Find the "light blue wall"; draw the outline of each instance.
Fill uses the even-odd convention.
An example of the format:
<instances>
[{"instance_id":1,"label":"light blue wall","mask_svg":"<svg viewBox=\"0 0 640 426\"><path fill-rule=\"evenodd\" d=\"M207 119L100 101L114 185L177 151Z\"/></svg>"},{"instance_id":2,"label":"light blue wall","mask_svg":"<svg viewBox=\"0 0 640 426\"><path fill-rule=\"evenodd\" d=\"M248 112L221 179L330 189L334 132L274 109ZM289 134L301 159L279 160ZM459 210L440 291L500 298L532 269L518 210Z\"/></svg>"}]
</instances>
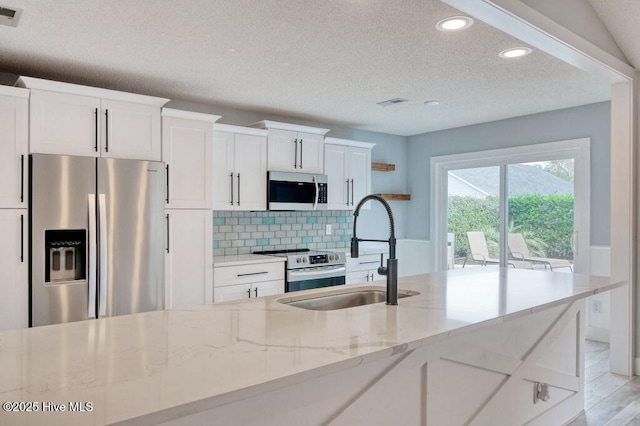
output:
<instances>
[{"instance_id":1,"label":"light blue wall","mask_svg":"<svg viewBox=\"0 0 640 426\"><path fill-rule=\"evenodd\" d=\"M573 139L587 137L591 138L591 224L590 228L592 245L610 245L610 102L604 102L585 106L543 113L412 136L408 139L408 189L412 196L412 200L408 206L407 221L411 226L407 233L407 238L429 239L430 179L430 158L436 156L472 152Z\"/></svg>"}]
</instances>

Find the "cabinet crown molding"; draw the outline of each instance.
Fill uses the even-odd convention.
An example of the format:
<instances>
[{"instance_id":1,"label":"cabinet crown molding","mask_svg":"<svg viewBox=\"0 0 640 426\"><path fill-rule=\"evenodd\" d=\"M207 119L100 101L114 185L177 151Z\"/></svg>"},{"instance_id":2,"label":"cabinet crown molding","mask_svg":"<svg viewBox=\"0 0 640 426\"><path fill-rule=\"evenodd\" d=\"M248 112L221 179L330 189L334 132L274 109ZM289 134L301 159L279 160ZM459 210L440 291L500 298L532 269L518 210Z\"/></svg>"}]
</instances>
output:
<instances>
[{"instance_id":1,"label":"cabinet crown molding","mask_svg":"<svg viewBox=\"0 0 640 426\"><path fill-rule=\"evenodd\" d=\"M249 124L249 127L264 129L276 129L315 134L324 135L330 131L330 129L326 129L313 127L280 122L264 120Z\"/></svg>"},{"instance_id":2,"label":"cabinet crown molding","mask_svg":"<svg viewBox=\"0 0 640 426\"><path fill-rule=\"evenodd\" d=\"M213 127L213 131L227 132L231 133L252 135L259 136L264 136L264 137L268 136L268 131L266 130L256 128L240 126L219 123L215 123Z\"/></svg>"},{"instance_id":3,"label":"cabinet crown molding","mask_svg":"<svg viewBox=\"0 0 640 426\"><path fill-rule=\"evenodd\" d=\"M0 85L0 95L4 95L8 96L25 98L29 98L29 90L22 88L10 86L4 86Z\"/></svg>"},{"instance_id":4,"label":"cabinet crown molding","mask_svg":"<svg viewBox=\"0 0 640 426\"><path fill-rule=\"evenodd\" d=\"M170 108L162 108L162 117L166 117L204 121L215 123L222 116L217 115L195 112L183 110L174 109Z\"/></svg>"},{"instance_id":5,"label":"cabinet crown molding","mask_svg":"<svg viewBox=\"0 0 640 426\"><path fill-rule=\"evenodd\" d=\"M22 87L29 89L34 89L78 95L95 97L114 100L152 105L161 107L169 101L170 99L137 94L113 90L80 85L49 80L23 76L21 76L17 83Z\"/></svg>"},{"instance_id":6,"label":"cabinet crown molding","mask_svg":"<svg viewBox=\"0 0 640 426\"><path fill-rule=\"evenodd\" d=\"M366 142L344 139L332 137L325 137L325 144L329 144L338 145L358 147L371 149L377 144L373 143Z\"/></svg>"}]
</instances>

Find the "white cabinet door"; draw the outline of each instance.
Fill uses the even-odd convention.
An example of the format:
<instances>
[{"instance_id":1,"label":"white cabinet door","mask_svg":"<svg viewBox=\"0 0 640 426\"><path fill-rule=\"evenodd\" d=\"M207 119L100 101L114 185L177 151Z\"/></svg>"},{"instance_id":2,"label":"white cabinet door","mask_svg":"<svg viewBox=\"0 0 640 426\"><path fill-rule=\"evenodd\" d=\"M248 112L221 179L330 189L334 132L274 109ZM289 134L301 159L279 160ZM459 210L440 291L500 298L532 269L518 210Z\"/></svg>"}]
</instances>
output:
<instances>
[{"instance_id":1,"label":"white cabinet door","mask_svg":"<svg viewBox=\"0 0 640 426\"><path fill-rule=\"evenodd\" d=\"M236 210L266 210L267 174L267 149L265 137L243 134L235 134L234 155L235 182L236 198L235 203Z\"/></svg>"},{"instance_id":2,"label":"white cabinet door","mask_svg":"<svg viewBox=\"0 0 640 426\"><path fill-rule=\"evenodd\" d=\"M25 208L27 204L27 185L28 125L28 99L24 98L1 95L0 100L0 208Z\"/></svg>"},{"instance_id":3,"label":"white cabinet door","mask_svg":"<svg viewBox=\"0 0 640 426\"><path fill-rule=\"evenodd\" d=\"M168 250L165 261L166 308L175 308L213 303L212 212L207 210L167 210L168 220Z\"/></svg>"},{"instance_id":4,"label":"white cabinet door","mask_svg":"<svg viewBox=\"0 0 640 426\"><path fill-rule=\"evenodd\" d=\"M234 210L236 199L234 160L234 154L235 134L230 132L213 131L213 179L212 184L213 210Z\"/></svg>"},{"instance_id":5,"label":"white cabinet door","mask_svg":"<svg viewBox=\"0 0 640 426\"><path fill-rule=\"evenodd\" d=\"M2 235L3 243L0 247L0 269L2 273L2 279L0 279L0 330L4 330L24 328L28 327L28 286L26 253L27 231L27 222L26 209L0 210L0 235Z\"/></svg>"},{"instance_id":6,"label":"white cabinet door","mask_svg":"<svg viewBox=\"0 0 640 426\"><path fill-rule=\"evenodd\" d=\"M239 285L228 286L218 287L214 288L214 300L216 303L239 300L248 299L251 294L252 288L250 284L243 284Z\"/></svg>"},{"instance_id":7,"label":"white cabinet door","mask_svg":"<svg viewBox=\"0 0 640 426\"><path fill-rule=\"evenodd\" d=\"M261 297L265 296L283 294L284 292L284 280L275 280L273 281L268 281L256 283L253 284L252 293L251 297Z\"/></svg>"},{"instance_id":8,"label":"white cabinet door","mask_svg":"<svg viewBox=\"0 0 640 426\"><path fill-rule=\"evenodd\" d=\"M31 89L30 103L30 152L39 153L134 159L161 161L161 119L159 106L112 100L95 97Z\"/></svg>"},{"instance_id":9,"label":"white cabinet door","mask_svg":"<svg viewBox=\"0 0 640 426\"><path fill-rule=\"evenodd\" d=\"M371 150L366 148L349 147L346 161L346 167L350 182L351 187L349 191L350 199L350 208L354 209L362 198L370 193L371 189Z\"/></svg>"},{"instance_id":10,"label":"white cabinet door","mask_svg":"<svg viewBox=\"0 0 640 426\"><path fill-rule=\"evenodd\" d=\"M162 122L163 134L162 153L162 160L167 164L168 182L168 201L167 208L212 209L212 187L214 183L212 162L213 158L212 147L212 123L208 122L170 117L163 117Z\"/></svg>"},{"instance_id":11,"label":"white cabinet door","mask_svg":"<svg viewBox=\"0 0 640 426\"><path fill-rule=\"evenodd\" d=\"M268 169L271 171L282 171L308 173L323 173L324 141L324 136L319 134L307 133L278 129L269 129L268 142Z\"/></svg>"},{"instance_id":12,"label":"white cabinet door","mask_svg":"<svg viewBox=\"0 0 640 426\"><path fill-rule=\"evenodd\" d=\"M161 161L161 114L160 107L149 105L107 99L103 99L101 103L104 126L101 156L115 158Z\"/></svg>"},{"instance_id":13,"label":"white cabinet door","mask_svg":"<svg viewBox=\"0 0 640 426\"><path fill-rule=\"evenodd\" d=\"M266 210L267 146L265 137L260 136L228 132L214 131L214 153L213 166L214 170L213 185L213 209L218 210Z\"/></svg>"},{"instance_id":14,"label":"white cabinet door","mask_svg":"<svg viewBox=\"0 0 640 426\"><path fill-rule=\"evenodd\" d=\"M327 176L328 195L327 208L330 210L344 210L350 208L350 182L346 174L346 167L345 169L347 147L338 145L325 144L324 167L324 172Z\"/></svg>"},{"instance_id":15,"label":"white cabinet door","mask_svg":"<svg viewBox=\"0 0 640 426\"><path fill-rule=\"evenodd\" d=\"M273 171L283 171L294 172L298 171L298 143L297 132L278 129L270 129L268 137L268 170Z\"/></svg>"},{"instance_id":16,"label":"white cabinet door","mask_svg":"<svg viewBox=\"0 0 640 426\"><path fill-rule=\"evenodd\" d=\"M99 157L99 142L102 119L100 110L101 102L99 98L38 90L32 90L30 97L30 152L35 153L42 153L86 156Z\"/></svg>"},{"instance_id":17,"label":"white cabinet door","mask_svg":"<svg viewBox=\"0 0 640 426\"><path fill-rule=\"evenodd\" d=\"M315 173L322 174L324 163L323 159L324 155L324 136L322 135L306 133L297 133L298 143L298 167L297 171L305 173Z\"/></svg>"}]
</instances>

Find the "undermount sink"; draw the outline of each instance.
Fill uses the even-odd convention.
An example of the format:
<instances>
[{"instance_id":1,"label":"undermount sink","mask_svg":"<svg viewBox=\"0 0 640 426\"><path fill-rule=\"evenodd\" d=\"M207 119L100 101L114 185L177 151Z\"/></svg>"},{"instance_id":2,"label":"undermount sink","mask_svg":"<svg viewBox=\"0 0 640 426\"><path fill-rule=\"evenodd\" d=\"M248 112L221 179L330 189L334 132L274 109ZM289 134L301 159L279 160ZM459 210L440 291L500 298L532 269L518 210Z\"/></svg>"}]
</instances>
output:
<instances>
[{"instance_id":1,"label":"undermount sink","mask_svg":"<svg viewBox=\"0 0 640 426\"><path fill-rule=\"evenodd\" d=\"M386 290L364 289L354 291L335 294L323 295L311 295L307 298L294 300L280 301L282 303L292 306L305 309L323 311L344 309L371 304L385 302L386 300ZM409 297L420 293L412 291L398 290L398 299Z\"/></svg>"}]
</instances>

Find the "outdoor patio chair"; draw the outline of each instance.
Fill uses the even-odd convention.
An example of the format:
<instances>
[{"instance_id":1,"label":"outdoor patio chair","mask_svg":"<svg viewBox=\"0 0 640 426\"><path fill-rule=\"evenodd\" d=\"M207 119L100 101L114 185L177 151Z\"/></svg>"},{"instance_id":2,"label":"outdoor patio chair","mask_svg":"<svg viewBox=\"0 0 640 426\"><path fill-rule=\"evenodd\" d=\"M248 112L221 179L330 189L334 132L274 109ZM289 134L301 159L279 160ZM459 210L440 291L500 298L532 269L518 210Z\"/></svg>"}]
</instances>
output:
<instances>
[{"instance_id":1,"label":"outdoor patio chair","mask_svg":"<svg viewBox=\"0 0 640 426\"><path fill-rule=\"evenodd\" d=\"M569 268L573 273L572 265L568 260L562 259L547 258L532 256L522 233L509 233L508 240L509 251L513 257L521 261L527 261L535 263L540 263L545 265L545 269L548 266L552 272L554 268Z\"/></svg>"},{"instance_id":2,"label":"outdoor patio chair","mask_svg":"<svg viewBox=\"0 0 640 426\"><path fill-rule=\"evenodd\" d=\"M493 258L490 257L489 252L484 233L480 231L471 231L466 233L469 245L470 253L467 254L463 263L463 268L464 268L468 260L477 262L485 266L488 264L500 264L499 259ZM508 259L508 265L514 268L533 269L533 265L527 261Z\"/></svg>"}]
</instances>

